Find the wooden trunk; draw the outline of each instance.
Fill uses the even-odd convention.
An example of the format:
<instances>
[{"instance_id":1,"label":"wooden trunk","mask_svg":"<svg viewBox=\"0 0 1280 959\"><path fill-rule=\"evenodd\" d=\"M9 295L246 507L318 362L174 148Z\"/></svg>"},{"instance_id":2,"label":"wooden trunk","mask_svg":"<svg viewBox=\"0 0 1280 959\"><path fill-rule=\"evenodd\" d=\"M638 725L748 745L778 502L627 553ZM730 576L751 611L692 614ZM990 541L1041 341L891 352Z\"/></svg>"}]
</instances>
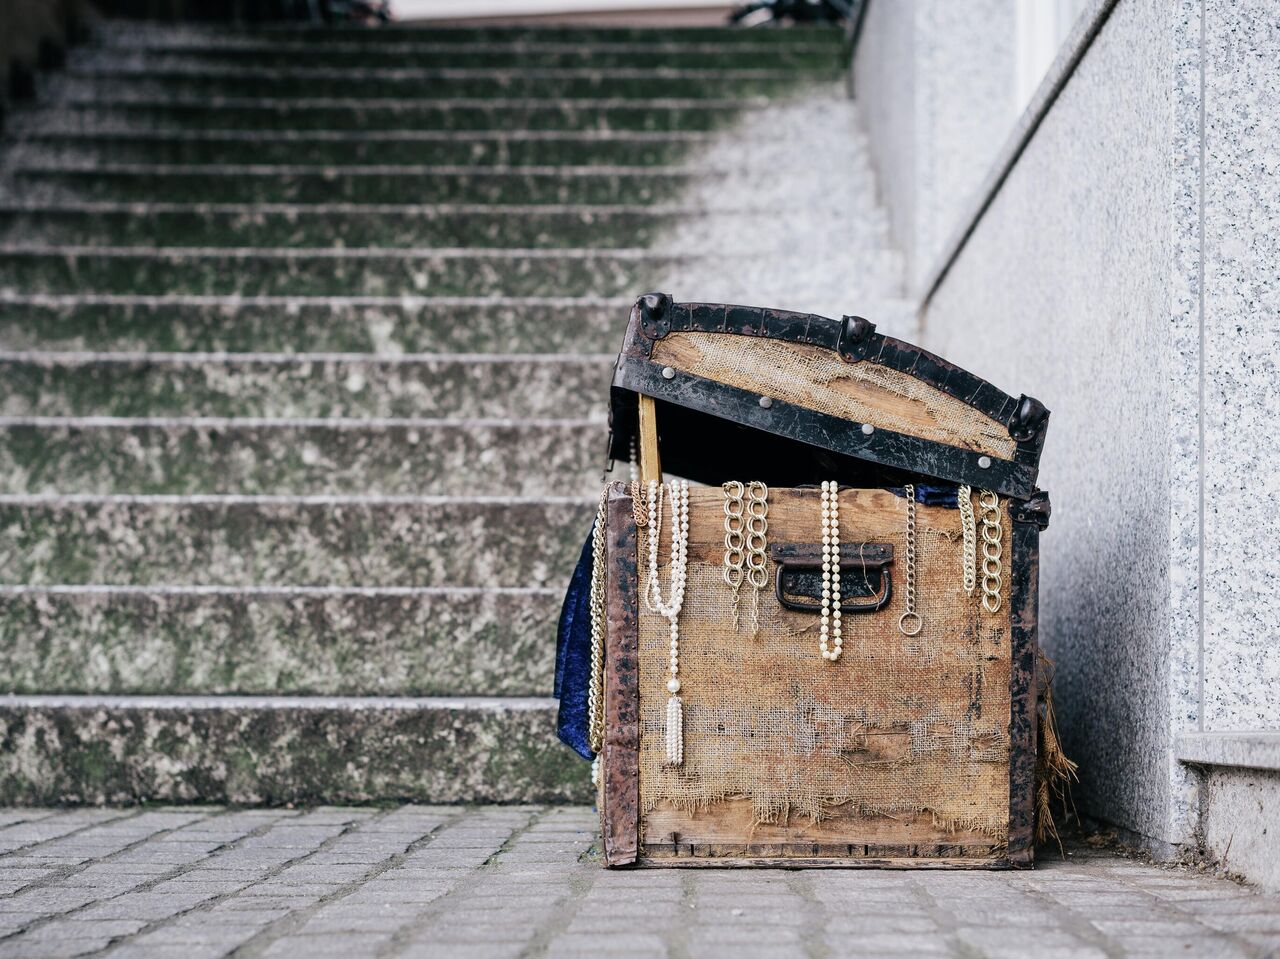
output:
<instances>
[{"instance_id":1,"label":"wooden trunk","mask_svg":"<svg viewBox=\"0 0 1280 959\"><path fill-rule=\"evenodd\" d=\"M889 604L877 611L844 616L844 652L831 664L819 655L816 613L785 609L774 592L779 563L768 560L770 587L759 592L759 632L750 625L754 590L744 584L739 595L739 624L733 622L733 593L720 576L724 534L721 489L690 490L689 597L680 618L681 695L684 703L685 759L680 767L664 765L668 622L640 602L649 527L638 529L631 488L616 483L610 494L608 536L609 608L602 816L608 864L688 865L775 864L1003 867L1030 864L1034 759L1036 521L1001 503L1006 568L999 611L992 615L962 589L960 518L957 509L917 504L917 609L924 621L919 635L907 638L897 626L905 605L906 498L884 490L843 490L840 495L842 543L892 545ZM816 489L771 489L768 532L770 547L818 543L819 494ZM660 555L668 556L669 530L660 537ZM856 563L841 578L846 583L861 572Z\"/></svg>"},{"instance_id":2,"label":"wooden trunk","mask_svg":"<svg viewBox=\"0 0 1280 959\"><path fill-rule=\"evenodd\" d=\"M606 864L664 866L780 865L1005 868L1031 865L1035 776L1038 538L1048 519L1048 499L1033 486L1047 413L1035 400L1016 399L914 347L876 335L870 324L647 297L636 306L615 380L612 418L614 456L643 447L642 471L658 476L657 447L671 472L709 485L689 489L688 586L678 622L685 759L677 766L665 762L669 622L645 604L650 526L643 485L614 483L608 494L604 729L600 805ZM768 482L768 586L758 592L745 582L736 595L724 579L725 519L723 481ZM994 613L964 587L964 535L956 490L970 485L980 515L979 488L998 492L1001 531L999 605ZM819 653L820 480L839 480L844 652L835 663ZM909 637L898 626L907 604L909 564L922 630ZM908 489L915 489L914 563L908 564ZM670 529L658 530L661 562L670 557ZM643 428L657 410L658 437Z\"/></svg>"}]
</instances>

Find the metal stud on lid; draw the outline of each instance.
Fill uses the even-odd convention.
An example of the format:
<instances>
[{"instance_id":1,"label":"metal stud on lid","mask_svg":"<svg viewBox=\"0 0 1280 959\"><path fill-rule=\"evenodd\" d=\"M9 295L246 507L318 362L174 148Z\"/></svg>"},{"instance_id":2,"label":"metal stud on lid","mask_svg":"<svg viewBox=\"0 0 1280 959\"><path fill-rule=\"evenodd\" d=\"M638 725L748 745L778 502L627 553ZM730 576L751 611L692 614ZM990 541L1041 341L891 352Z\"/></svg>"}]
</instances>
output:
<instances>
[{"instance_id":1,"label":"metal stud on lid","mask_svg":"<svg viewBox=\"0 0 1280 959\"><path fill-rule=\"evenodd\" d=\"M674 368L670 366L667 366L662 369L661 374L664 378L669 380L674 378L675 374Z\"/></svg>"},{"instance_id":2,"label":"metal stud on lid","mask_svg":"<svg viewBox=\"0 0 1280 959\"><path fill-rule=\"evenodd\" d=\"M864 423L861 427L861 432L865 435L871 435L874 431L874 426L868 423Z\"/></svg>"},{"instance_id":3,"label":"metal stud on lid","mask_svg":"<svg viewBox=\"0 0 1280 959\"><path fill-rule=\"evenodd\" d=\"M771 408L773 402L771 398L763 395L759 400L759 404L761 408L767 409Z\"/></svg>"},{"instance_id":4,"label":"metal stud on lid","mask_svg":"<svg viewBox=\"0 0 1280 959\"><path fill-rule=\"evenodd\" d=\"M977 465L982 469L986 469L990 467L992 463L991 458L985 455L978 458Z\"/></svg>"}]
</instances>

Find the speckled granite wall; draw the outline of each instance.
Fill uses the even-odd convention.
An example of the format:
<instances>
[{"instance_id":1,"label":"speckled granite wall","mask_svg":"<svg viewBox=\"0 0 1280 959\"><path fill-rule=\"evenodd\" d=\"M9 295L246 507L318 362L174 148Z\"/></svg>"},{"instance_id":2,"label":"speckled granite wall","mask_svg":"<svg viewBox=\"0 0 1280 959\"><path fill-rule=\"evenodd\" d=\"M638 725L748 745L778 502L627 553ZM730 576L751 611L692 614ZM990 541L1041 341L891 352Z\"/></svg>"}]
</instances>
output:
<instances>
[{"instance_id":1,"label":"speckled granite wall","mask_svg":"<svg viewBox=\"0 0 1280 959\"><path fill-rule=\"evenodd\" d=\"M1014 125L1015 7L1011 0L969 0L963 4L944 0L883 0L870 4L854 66L854 87L889 211L894 238L905 255L908 288L917 292L989 169L995 155Z\"/></svg>"},{"instance_id":2,"label":"speckled granite wall","mask_svg":"<svg viewBox=\"0 0 1280 959\"><path fill-rule=\"evenodd\" d=\"M913 68L917 38L915 19L916 0L900 0L890 3L873 1L869 3L853 67L853 85L861 122L868 134L868 145L879 176L878 183L889 217L890 232L897 248L905 252L911 250L915 219L917 147L915 73Z\"/></svg>"},{"instance_id":3,"label":"speckled granite wall","mask_svg":"<svg viewBox=\"0 0 1280 959\"><path fill-rule=\"evenodd\" d=\"M1198 679L1186 595L1196 582L1194 525L1183 512L1190 504L1179 494L1188 462L1195 463L1195 436L1185 419L1187 350L1198 341L1181 342L1196 295L1179 269L1183 223L1175 216L1186 184L1173 136L1176 18L1172 6L1160 0L1127 0L1117 6L927 309L926 344L1009 390L1033 392L1054 411L1040 483L1054 496L1054 520L1043 540L1041 638L1058 664L1057 696L1068 751L1083 767L1077 796L1085 810L1161 844L1187 841L1192 833L1194 802L1191 779L1173 758L1172 738L1196 718Z\"/></svg>"},{"instance_id":4,"label":"speckled granite wall","mask_svg":"<svg viewBox=\"0 0 1280 959\"><path fill-rule=\"evenodd\" d=\"M1254 747L1261 731L1280 729L1280 585L1271 544L1280 541L1280 451L1273 439L1280 412L1280 180L1280 26L1270 0L1121 0L1112 10L1097 2L1085 14L1106 19L922 314L924 341L933 349L1013 391L1030 390L1055 410L1040 483L1054 495L1054 521L1043 542L1041 638L1059 664L1057 690L1068 751L1082 763L1081 807L1148 840L1157 851L1197 841L1211 854L1264 883L1277 883L1265 822L1280 806L1275 763ZM920 119L919 71L912 88L894 76L881 83L889 97L911 94L910 141L877 151L889 198L911 193L905 212L918 225L930 173L919 156L934 128ZM898 64L929 61L947 28L921 18L919 2L911 16L915 53L897 53ZM1232 751L1186 752L1186 733L1228 733ZM877 89L869 73L887 66L868 58L859 71L864 99ZM996 36L987 81L1002 76L1003 40ZM880 4L880 20L907 19L901 8ZM961 71L954 95L982 86ZM914 193L893 179L916 178Z\"/></svg>"},{"instance_id":5,"label":"speckled granite wall","mask_svg":"<svg viewBox=\"0 0 1280 959\"><path fill-rule=\"evenodd\" d=\"M1280 729L1280 571L1274 545L1280 541L1280 517L1275 506L1280 487L1280 449L1276 441L1280 409L1280 119L1280 18L1273 0L1204 0L1204 255L1203 275L1204 543L1203 728L1207 730Z\"/></svg>"}]
</instances>

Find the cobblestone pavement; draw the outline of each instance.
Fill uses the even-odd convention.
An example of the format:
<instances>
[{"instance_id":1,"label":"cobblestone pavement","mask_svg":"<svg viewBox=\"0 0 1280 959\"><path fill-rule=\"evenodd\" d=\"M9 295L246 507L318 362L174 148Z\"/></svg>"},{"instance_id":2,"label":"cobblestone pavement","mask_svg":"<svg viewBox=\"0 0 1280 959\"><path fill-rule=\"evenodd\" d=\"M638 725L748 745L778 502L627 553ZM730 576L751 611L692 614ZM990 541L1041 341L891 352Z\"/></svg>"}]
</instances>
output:
<instances>
[{"instance_id":1,"label":"cobblestone pavement","mask_svg":"<svg viewBox=\"0 0 1280 959\"><path fill-rule=\"evenodd\" d=\"M594 855L594 814L583 808L401 806L390 809L234 810L211 808L0 810L0 957L262 957L398 956L455 959L519 957L726 957L956 956L967 957L1280 956L1280 900L1222 880L1084 849L1025 873L669 870L605 872Z\"/></svg>"}]
</instances>

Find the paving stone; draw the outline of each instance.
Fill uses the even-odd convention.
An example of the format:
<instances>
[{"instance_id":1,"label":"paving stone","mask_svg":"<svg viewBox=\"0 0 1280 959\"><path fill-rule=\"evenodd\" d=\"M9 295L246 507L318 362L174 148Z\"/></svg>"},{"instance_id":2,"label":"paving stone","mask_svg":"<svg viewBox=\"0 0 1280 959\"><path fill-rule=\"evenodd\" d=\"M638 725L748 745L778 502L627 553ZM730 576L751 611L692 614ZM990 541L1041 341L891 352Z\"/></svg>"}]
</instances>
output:
<instances>
[{"instance_id":1,"label":"paving stone","mask_svg":"<svg viewBox=\"0 0 1280 959\"><path fill-rule=\"evenodd\" d=\"M169 943L146 944L138 943L131 943L115 947L102 955L110 959L174 959L174 946ZM228 950L221 945L215 944L202 944L184 943L181 949L182 959L221 959L228 954Z\"/></svg>"},{"instance_id":2,"label":"paving stone","mask_svg":"<svg viewBox=\"0 0 1280 959\"><path fill-rule=\"evenodd\" d=\"M184 945L188 944L223 945L230 949L261 933L270 923L271 919L252 924L187 924L180 922L154 929L132 940L136 945Z\"/></svg>"},{"instance_id":3,"label":"paving stone","mask_svg":"<svg viewBox=\"0 0 1280 959\"><path fill-rule=\"evenodd\" d=\"M42 887L37 887L21 892L10 898L0 899L0 914L7 912L42 912L49 914L69 911L98 900L102 894L94 889L71 888L65 889Z\"/></svg>"},{"instance_id":4,"label":"paving stone","mask_svg":"<svg viewBox=\"0 0 1280 959\"><path fill-rule=\"evenodd\" d=\"M1177 956L1212 957L1216 959L1242 959L1255 955L1246 943L1233 941L1220 937L1174 936L1134 937L1116 937L1112 940L1126 956L1154 956L1164 957Z\"/></svg>"},{"instance_id":5,"label":"paving stone","mask_svg":"<svg viewBox=\"0 0 1280 959\"><path fill-rule=\"evenodd\" d=\"M840 915L827 917L824 921L824 928L829 933L838 933L859 938L874 937L884 934L922 934L931 933L939 928L938 920L926 915L908 913L895 915Z\"/></svg>"},{"instance_id":6,"label":"paving stone","mask_svg":"<svg viewBox=\"0 0 1280 959\"><path fill-rule=\"evenodd\" d=\"M875 934L851 936L839 935L829 935L824 939L829 955L835 959L869 959L873 957L949 956L954 954L947 938L941 935L915 933L910 935L879 933Z\"/></svg>"},{"instance_id":7,"label":"paving stone","mask_svg":"<svg viewBox=\"0 0 1280 959\"><path fill-rule=\"evenodd\" d=\"M25 936L15 939L0 941L0 959L64 959L98 952L110 944L111 938L88 938L48 940L39 940Z\"/></svg>"},{"instance_id":8,"label":"paving stone","mask_svg":"<svg viewBox=\"0 0 1280 959\"><path fill-rule=\"evenodd\" d=\"M137 932L149 923L144 919L96 919L69 917L57 921L46 923L25 934L25 938L37 940L91 939L112 938L129 935Z\"/></svg>"},{"instance_id":9,"label":"paving stone","mask_svg":"<svg viewBox=\"0 0 1280 959\"><path fill-rule=\"evenodd\" d=\"M480 944L468 943L421 942L410 944L395 953L401 959L517 959L523 954L526 947L523 942L489 943Z\"/></svg>"},{"instance_id":10,"label":"paving stone","mask_svg":"<svg viewBox=\"0 0 1280 959\"><path fill-rule=\"evenodd\" d=\"M1209 927L1232 932L1280 935L1280 912L1267 912L1265 913L1252 913L1217 915L1200 915L1200 922Z\"/></svg>"},{"instance_id":11,"label":"paving stone","mask_svg":"<svg viewBox=\"0 0 1280 959\"><path fill-rule=\"evenodd\" d=\"M735 944L731 953L737 959L808 959L810 952L806 947L796 943L785 944L773 942L757 944ZM693 959L720 959L724 955L723 946L715 942L691 943L688 948L688 955Z\"/></svg>"},{"instance_id":12,"label":"paving stone","mask_svg":"<svg viewBox=\"0 0 1280 959\"><path fill-rule=\"evenodd\" d=\"M998 926L988 927L963 927L956 931L956 938L988 959L1019 959L1031 955L1040 957L1069 956L1073 959L1107 959L1103 948L1078 935L1069 932L1049 930L1014 930Z\"/></svg>"},{"instance_id":13,"label":"paving stone","mask_svg":"<svg viewBox=\"0 0 1280 959\"><path fill-rule=\"evenodd\" d=\"M527 808L455 809L423 813L404 806L367 820L368 810L328 809L323 815L294 817L291 836L271 828L265 849L248 845L250 838L203 861L190 875L208 872L210 881L165 879L154 886L79 908L71 904L99 887L37 888L28 896L0 897L0 956L69 956L91 951L134 959L243 955L360 959L387 956L502 959L524 955L618 959L625 956L750 957L909 957L1120 959L1123 955L1261 958L1280 945L1280 898L1203 875L1170 881L1166 870L1139 863L1101 874L1097 858L1024 874L969 873L951 876L873 872L817 873L753 870L691 873L675 870L605 871L596 860L580 861L576 842L531 842L548 824L571 819L584 828L594 820L589 811ZM123 852L86 867L91 877L149 883L155 874L113 873ZM274 871L225 871L216 863L276 852ZM326 862L327 844L344 843L362 863ZM512 854L530 848L559 854L528 861ZM436 830L403 860L391 849L419 840ZM1152 890L1172 890L1199 898L1160 898ZM242 882L247 888L224 895L221 884ZM20 909L24 897L40 908Z\"/></svg>"},{"instance_id":14,"label":"paving stone","mask_svg":"<svg viewBox=\"0 0 1280 959\"><path fill-rule=\"evenodd\" d=\"M190 914L181 918L181 923L194 927L204 925L218 926L225 925L265 925L283 918L291 914L293 910L289 908L279 907L244 909L238 900L221 901L206 912Z\"/></svg>"},{"instance_id":15,"label":"paving stone","mask_svg":"<svg viewBox=\"0 0 1280 959\"><path fill-rule=\"evenodd\" d=\"M668 954L668 948L661 937L644 933L615 933L607 936L574 934L559 935L549 942L548 955L568 957L573 956L591 957L596 956L651 956L660 957Z\"/></svg>"},{"instance_id":16,"label":"paving stone","mask_svg":"<svg viewBox=\"0 0 1280 959\"><path fill-rule=\"evenodd\" d=\"M363 933L327 934L314 936L294 935L276 940L261 954L268 959L296 959L300 956L337 957L344 959L359 955L371 955L391 941L391 934Z\"/></svg>"}]
</instances>

